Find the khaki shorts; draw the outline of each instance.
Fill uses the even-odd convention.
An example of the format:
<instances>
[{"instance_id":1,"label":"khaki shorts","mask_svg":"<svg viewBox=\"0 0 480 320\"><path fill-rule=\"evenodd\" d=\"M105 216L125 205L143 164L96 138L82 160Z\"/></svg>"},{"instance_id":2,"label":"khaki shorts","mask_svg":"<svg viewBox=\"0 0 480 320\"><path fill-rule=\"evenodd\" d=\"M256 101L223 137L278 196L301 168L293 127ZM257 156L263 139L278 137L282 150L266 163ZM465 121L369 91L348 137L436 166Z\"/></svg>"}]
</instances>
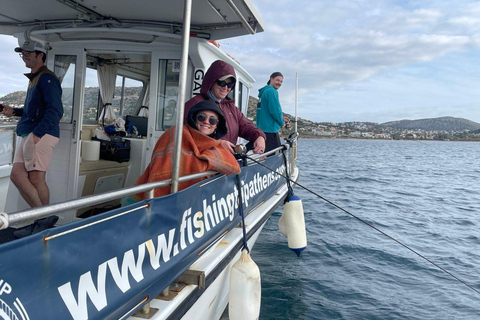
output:
<instances>
[{"instance_id":1,"label":"khaki shorts","mask_svg":"<svg viewBox=\"0 0 480 320\"><path fill-rule=\"evenodd\" d=\"M34 142L33 137L33 133L30 133L28 136L21 138L21 141L16 151L14 159L14 163L24 163L25 169L28 171L47 171L47 169L51 160L52 154L55 147L58 144L59 138L53 136L48 134L44 135L36 145Z\"/></svg>"}]
</instances>

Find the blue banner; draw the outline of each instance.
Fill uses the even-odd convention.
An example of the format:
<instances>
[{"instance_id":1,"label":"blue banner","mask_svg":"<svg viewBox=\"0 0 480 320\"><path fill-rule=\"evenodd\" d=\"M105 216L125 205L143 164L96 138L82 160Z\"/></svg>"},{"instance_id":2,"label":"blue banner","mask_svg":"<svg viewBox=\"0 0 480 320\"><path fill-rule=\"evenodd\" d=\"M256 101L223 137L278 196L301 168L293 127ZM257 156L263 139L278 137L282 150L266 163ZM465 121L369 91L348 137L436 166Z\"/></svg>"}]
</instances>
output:
<instances>
[{"instance_id":1,"label":"blue banner","mask_svg":"<svg viewBox=\"0 0 480 320\"><path fill-rule=\"evenodd\" d=\"M216 176L174 194L138 203L104 213L100 215L0 245L0 318L9 319L73 319L77 320L96 319L117 319L123 316L148 296L151 300L172 282L198 258L199 254L227 230L234 228L240 221L238 206L238 192L235 176ZM240 175L242 187L243 207L245 212L271 197L286 180L257 164L243 168ZM277 155L264 160L265 165L284 175L285 169L282 155Z\"/></svg>"}]
</instances>

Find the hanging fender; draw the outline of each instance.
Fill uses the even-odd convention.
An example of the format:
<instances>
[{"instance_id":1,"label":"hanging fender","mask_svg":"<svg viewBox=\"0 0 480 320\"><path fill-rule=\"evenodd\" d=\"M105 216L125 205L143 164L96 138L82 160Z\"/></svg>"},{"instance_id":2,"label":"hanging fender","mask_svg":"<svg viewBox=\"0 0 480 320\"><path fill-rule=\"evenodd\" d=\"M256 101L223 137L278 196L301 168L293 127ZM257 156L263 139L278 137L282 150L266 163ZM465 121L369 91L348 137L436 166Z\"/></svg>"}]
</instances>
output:
<instances>
[{"instance_id":1,"label":"hanging fender","mask_svg":"<svg viewBox=\"0 0 480 320\"><path fill-rule=\"evenodd\" d=\"M280 233L286 238L288 238L287 233L286 225L285 220L285 213L283 213L280 217L278 221L278 225Z\"/></svg>"},{"instance_id":2,"label":"hanging fender","mask_svg":"<svg viewBox=\"0 0 480 320\"><path fill-rule=\"evenodd\" d=\"M289 196L284 204L284 213L280 219L284 216L283 221L279 223L280 232L282 232L281 224L285 225L289 248L297 254L297 256L300 256L301 252L306 248L307 244L306 232L304 214L303 207L301 199L297 196Z\"/></svg>"},{"instance_id":3,"label":"hanging fender","mask_svg":"<svg viewBox=\"0 0 480 320\"><path fill-rule=\"evenodd\" d=\"M230 274L229 308L229 320L254 320L259 319L261 299L261 281L259 268L251 258L250 254L244 248L239 259L232 267Z\"/></svg>"}]
</instances>

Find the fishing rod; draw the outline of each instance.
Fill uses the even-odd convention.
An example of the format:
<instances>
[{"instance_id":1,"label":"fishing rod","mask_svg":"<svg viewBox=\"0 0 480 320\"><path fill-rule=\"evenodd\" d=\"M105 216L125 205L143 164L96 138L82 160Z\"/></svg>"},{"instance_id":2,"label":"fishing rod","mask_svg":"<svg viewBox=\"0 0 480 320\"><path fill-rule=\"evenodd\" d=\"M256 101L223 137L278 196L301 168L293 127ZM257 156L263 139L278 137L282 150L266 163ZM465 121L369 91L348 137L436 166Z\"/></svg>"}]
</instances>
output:
<instances>
[{"instance_id":1,"label":"fishing rod","mask_svg":"<svg viewBox=\"0 0 480 320\"><path fill-rule=\"evenodd\" d=\"M437 268L442 271L480 295L480 291L475 288L439 265L415 250L411 248L407 245L396 239L380 229L356 215L338 205L317 193L284 175L279 173L260 162L252 158L246 154L240 155L254 162L279 175L298 186L314 195L347 214L368 226L407 249L418 256L431 264ZM289 139L286 141L290 143ZM291 141L296 138L295 136Z\"/></svg>"}]
</instances>

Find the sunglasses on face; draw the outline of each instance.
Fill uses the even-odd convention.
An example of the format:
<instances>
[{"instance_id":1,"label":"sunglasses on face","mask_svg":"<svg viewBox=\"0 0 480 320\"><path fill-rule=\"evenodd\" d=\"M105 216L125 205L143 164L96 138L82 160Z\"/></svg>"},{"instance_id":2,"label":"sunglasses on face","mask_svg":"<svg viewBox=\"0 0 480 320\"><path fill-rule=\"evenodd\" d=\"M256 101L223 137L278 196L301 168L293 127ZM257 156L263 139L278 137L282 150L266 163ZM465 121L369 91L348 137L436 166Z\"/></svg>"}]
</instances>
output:
<instances>
[{"instance_id":1,"label":"sunglasses on face","mask_svg":"<svg viewBox=\"0 0 480 320\"><path fill-rule=\"evenodd\" d=\"M36 53L34 52L22 51L24 52L20 52L19 55L21 58L25 57L29 57L30 55Z\"/></svg>"},{"instance_id":2,"label":"sunglasses on face","mask_svg":"<svg viewBox=\"0 0 480 320\"><path fill-rule=\"evenodd\" d=\"M207 118L207 116L203 113L199 113L196 117L197 121L202 122L204 122ZM209 124L212 125L216 125L219 121L216 117L212 116L211 115L208 119Z\"/></svg>"},{"instance_id":3,"label":"sunglasses on face","mask_svg":"<svg viewBox=\"0 0 480 320\"><path fill-rule=\"evenodd\" d=\"M235 84L235 82L229 82L217 80L216 83L218 86L223 87L227 86L230 90Z\"/></svg>"}]
</instances>

